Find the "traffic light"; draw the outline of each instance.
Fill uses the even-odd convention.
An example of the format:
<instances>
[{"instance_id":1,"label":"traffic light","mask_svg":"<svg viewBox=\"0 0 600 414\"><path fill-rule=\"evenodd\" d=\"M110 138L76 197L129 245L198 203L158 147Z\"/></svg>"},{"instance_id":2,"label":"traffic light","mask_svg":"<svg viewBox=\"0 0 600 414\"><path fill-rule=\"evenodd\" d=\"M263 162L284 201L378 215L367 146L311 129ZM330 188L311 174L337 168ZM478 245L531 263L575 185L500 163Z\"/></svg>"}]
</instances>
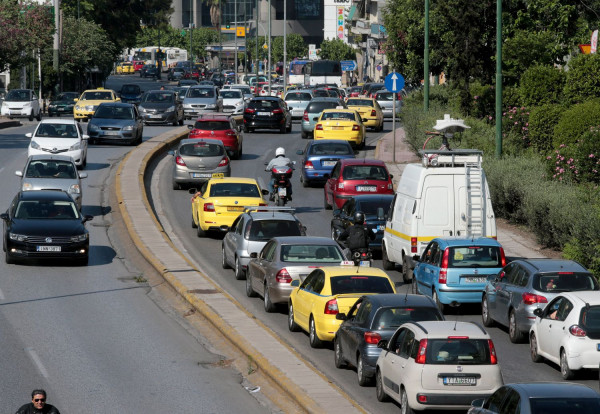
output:
<instances>
[{"instance_id":1,"label":"traffic light","mask_svg":"<svg viewBox=\"0 0 600 414\"><path fill-rule=\"evenodd\" d=\"M224 27L228 30L231 28L230 24L228 24Z\"/></svg>"}]
</instances>

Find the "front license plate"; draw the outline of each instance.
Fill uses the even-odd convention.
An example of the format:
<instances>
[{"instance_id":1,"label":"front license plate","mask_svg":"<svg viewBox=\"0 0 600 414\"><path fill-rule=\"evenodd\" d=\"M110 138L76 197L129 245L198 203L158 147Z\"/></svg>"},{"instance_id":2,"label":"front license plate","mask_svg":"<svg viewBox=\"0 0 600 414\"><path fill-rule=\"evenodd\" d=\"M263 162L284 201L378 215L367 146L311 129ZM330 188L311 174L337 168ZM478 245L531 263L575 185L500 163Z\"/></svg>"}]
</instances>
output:
<instances>
[{"instance_id":1,"label":"front license plate","mask_svg":"<svg viewBox=\"0 0 600 414\"><path fill-rule=\"evenodd\" d=\"M272 114L269 112L258 112L257 115L260 116L269 116Z\"/></svg>"},{"instance_id":2,"label":"front license plate","mask_svg":"<svg viewBox=\"0 0 600 414\"><path fill-rule=\"evenodd\" d=\"M192 177L195 178L211 178L212 176L212 174L210 173L192 173Z\"/></svg>"},{"instance_id":3,"label":"front license plate","mask_svg":"<svg viewBox=\"0 0 600 414\"><path fill-rule=\"evenodd\" d=\"M384 231L385 229L385 225L378 225L377 228L378 231Z\"/></svg>"},{"instance_id":4,"label":"front license plate","mask_svg":"<svg viewBox=\"0 0 600 414\"><path fill-rule=\"evenodd\" d=\"M472 386L476 385L476 378L474 377L444 377L443 380L444 385L457 386Z\"/></svg>"},{"instance_id":5,"label":"front license plate","mask_svg":"<svg viewBox=\"0 0 600 414\"><path fill-rule=\"evenodd\" d=\"M487 279L487 277L468 277L464 279L466 283L486 283Z\"/></svg>"},{"instance_id":6,"label":"front license plate","mask_svg":"<svg viewBox=\"0 0 600 414\"><path fill-rule=\"evenodd\" d=\"M281 196L286 196L287 194L286 188L280 188L282 187L278 188L278 195Z\"/></svg>"},{"instance_id":7,"label":"front license plate","mask_svg":"<svg viewBox=\"0 0 600 414\"><path fill-rule=\"evenodd\" d=\"M228 206L227 209L227 211L244 211L244 207L238 207L232 206Z\"/></svg>"},{"instance_id":8,"label":"front license plate","mask_svg":"<svg viewBox=\"0 0 600 414\"><path fill-rule=\"evenodd\" d=\"M111 136L115 136L119 135L119 132L117 131L106 131L105 130L104 135Z\"/></svg>"},{"instance_id":9,"label":"front license plate","mask_svg":"<svg viewBox=\"0 0 600 414\"><path fill-rule=\"evenodd\" d=\"M366 192L376 192L376 186L357 186L356 189L357 191Z\"/></svg>"},{"instance_id":10,"label":"front license plate","mask_svg":"<svg viewBox=\"0 0 600 414\"><path fill-rule=\"evenodd\" d=\"M160 115L149 115L149 118L154 119L158 119L163 117Z\"/></svg>"},{"instance_id":11,"label":"front license plate","mask_svg":"<svg viewBox=\"0 0 600 414\"><path fill-rule=\"evenodd\" d=\"M325 167L335 166L335 165L337 161L323 161L322 164Z\"/></svg>"},{"instance_id":12,"label":"front license plate","mask_svg":"<svg viewBox=\"0 0 600 414\"><path fill-rule=\"evenodd\" d=\"M61 246L37 246L36 250L39 252L60 252L61 250Z\"/></svg>"}]
</instances>

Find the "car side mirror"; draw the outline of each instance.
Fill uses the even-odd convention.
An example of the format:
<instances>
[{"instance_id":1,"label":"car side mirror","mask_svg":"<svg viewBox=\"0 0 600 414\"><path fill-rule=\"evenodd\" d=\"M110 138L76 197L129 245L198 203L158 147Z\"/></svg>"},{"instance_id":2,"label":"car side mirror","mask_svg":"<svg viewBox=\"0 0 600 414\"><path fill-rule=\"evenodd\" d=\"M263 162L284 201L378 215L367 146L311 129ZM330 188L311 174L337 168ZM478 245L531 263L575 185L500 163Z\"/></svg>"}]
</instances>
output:
<instances>
[{"instance_id":1,"label":"car side mirror","mask_svg":"<svg viewBox=\"0 0 600 414\"><path fill-rule=\"evenodd\" d=\"M385 216L384 209L381 207L380 206L377 210L377 219L381 221L385 220Z\"/></svg>"},{"instance_id":2,"label":"car side mirror","mask_svg":"<svg viewBox=\"0 0 600 414\"><path fill-rule=\"evenodd\" d=\"M193 195L197 193L199 191L195 188L190 188L188 191L188 193Z\"/></svg>"},{"instance_id":3,"label":"car side mirror","mask_svg":"<svg viewBox=\"0 0 600 414\"><path fill-rule=\"evenodd\" d=\"M79 98L76 98L75 97L74 102L78 102L79 100Z\"/></svg>"},{"instance_id":4,"label":"car side mirror","mask_svg":"<svg viewBox=\"0 0 600 414\"><path fill-rule=\"evenodd\" d=\"M391 173L390 175L390 179L393 179L394 177Z\"/></svg>"},{"instance_id":5,"label":"car side mirror","mask_svg":"<svg viewBox=\"0 0 600 414\"><path fill-rule=\"evenodd\" d=\"M15 170L15 175L20 177L24 176L23 175L22 171L18 171L20 170L16 171Z\"/></svg>"},{"instance_id":6,"label":"car side mirror","mask_svg":"<svg viewBox=\"0 0 600 414\"><path fill-rule=\"evenodd\" d=\"M380 340L377 345L378 348L385 350L387 350L388 340Z\"/></svg>"},{"instance_id":7,"label":"car side mirror","mask_svg":"<svg viewBox=\"0 0 600 414\"><path fill-rule=\"evenodd\" d=\"M85 215L82 221L82 223L86 223L85 222L93 220L94 216L90 215Z\"/></svg>"},{"instance_id":8,"label":"car side mirror","mask_svg":"<svg viewBox=\"0 0 600 414\"><path fill-rule=\"evenodd\" d=\"M85 172L79 172L78 174L80 179L83 179L88 177L88 174Z\"/></svg>"},{"instance_id":9,"label":"car side mirror","mask_svg":"<svg viewBox=\"0 0 600 414\"><path fill-rule=\"evenodd\" d=\"M292 282L290 284L291 287L296 287L300 286L300 280L296 279L294 280L292 280Z\"/></svg>"},{"instance_id":10,"label":"car side mirror","mask_svg":"<svg viewBox=\"0 0 600 414\"><path fill-rule=\"evenodd\" d=\"M417 262L421 261L421 257L418 255L413 255L412 259Z\"/></svg>"},{"instance_id":11,"label":"car side mirror","mask_svg":"<svg viewBox=\"0 0 600 414\"><path fill-rule=\"evenodd\" d=\"M27 133L24 135L28 138L32 138L33 134L31 133Z\"/></svg>"},{"instance_id":12,"label":"car side mirror","mask_svg":"<svg viewBox=\"0 0 600 414\"><path fill-rule=\"evenodd\" d=\"M192 130L193 129L193 125L189 125L187 126L189 130Z\"/></svg>"},{"instance_id":13,"label":"car side mirror","mask_svg":"<svg viewBox=\"0 0 600 414\"><path fill-rule=\"evenodd\" d=\"M345 313L340 313L336 314L336 320L343 320L341 321L347 320L347 317Z\"/></svg>"},{"instance_id":14,"label":"car side mirror","mask_svg":"<svg viewBox=\"0 0 600 414\"><path fill-rule=\"evenodd\" d=\"M172 155L173 157L175 155L175 151L174 150L170 150L166 153L168 153L168 155Z\"/></svg>"},{"instance_id":15,"label":"car side mirror","mask_svg":"<svg viewBox=\"0 0 600 414\"><path fill-rule=\"evenodd\" d=\"M250 253L250 258L258 258L258 254L257 252L254 252Z\"/></svg>"},{"instance_id":16,"label":"car side mirror","mask_svg":"<svg viewBox=\"0 0 600 414\"><path fill-rule=\"evenodd\" d=\"M3 213L1 214L0 215L0 219L5 220L3 221L7 221L9 220L9 216L8 213Z\"/></svg>"},{"instance_id":17,"label":"car side mirror","mask_svg":"<svg viewBox=\"0 0 600 414\"><path fill-rule=\"evenodd\" d=\"M89 139L89 135L85 134L83 134L82 137L83 140L87 140Z\"/></svg>"},{"instance_id":18,"label":"car side mirror","mask_svg":"<svg viewBox=\"0 0 600 414\"><path fill-rule=\"evenodd\" d=\"M541 318L543 313L543 310L541 308L537 308L533 310L533 314L536 316Z\"/></svg>"}]
</instances>

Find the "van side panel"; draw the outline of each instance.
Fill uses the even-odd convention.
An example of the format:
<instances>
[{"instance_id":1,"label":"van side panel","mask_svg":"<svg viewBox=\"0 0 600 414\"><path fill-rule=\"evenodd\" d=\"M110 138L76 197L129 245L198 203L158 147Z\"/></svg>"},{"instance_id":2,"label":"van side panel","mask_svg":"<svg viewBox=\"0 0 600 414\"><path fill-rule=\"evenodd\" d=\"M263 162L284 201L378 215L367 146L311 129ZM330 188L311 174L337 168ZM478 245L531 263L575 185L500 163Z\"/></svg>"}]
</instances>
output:
<instances>
[{"instance_id":1,"label":"van side panel","mask_svg":"<svg viewBox=\"0 0 600 414\"><path fill-rule=\"evenodd\" d=\"M458 237L467 237L467 220L466 216L467 208L467 196L466 185L464 175L454 175L454 191L455 197L454 204L456 209L456 213L454 216L454 235Z\"/></svg>"},{"instance_id":2,"label":"van side panel","mask_svg":"<svg viewBox=\"0 0 600 414\"><path fill-rule=\"evenodd\" d=\"M454 202L455 198L454 189L454 175L429 175L425 177L422 204L418 209L418 214L415 221L417 223L418 249L419 255L423 251L429 242L436 237L446 237L454 235L455 227L455 210Z\"/></svg>"},{"instance_id":3,"label":"van side panel","mask_svg":"<svg viewBox=\"0 0 600 414\"><path fill-rule=\"evenodd\" d=\"M407 204L410 203L410 198L403 194L397 193L393 209L393 214L386 224L386 232L384 235L386 246L386 250L389 260L394 262L401 263L402 257L401 252L403 247L406 243L406 241L402 239L402 235L406 234L407 228L403 223L407 221L404 218L407 208Z\"/></svg>"}]
</instances>

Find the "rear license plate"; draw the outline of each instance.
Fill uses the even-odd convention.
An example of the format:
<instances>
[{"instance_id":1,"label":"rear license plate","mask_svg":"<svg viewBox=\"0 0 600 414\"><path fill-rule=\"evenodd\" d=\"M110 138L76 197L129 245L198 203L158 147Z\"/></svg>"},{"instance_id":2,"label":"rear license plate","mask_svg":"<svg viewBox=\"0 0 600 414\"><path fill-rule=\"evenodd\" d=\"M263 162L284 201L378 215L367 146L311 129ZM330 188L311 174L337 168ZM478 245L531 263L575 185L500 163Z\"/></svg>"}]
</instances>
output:
<instances>
[{"instance_id":1,"label":"rear license plate","mask_svg":"<svg viewBox=\"0 0 600 414\"><path fill-rule=\"evenodd\" d=\"M37 246L36 249L39 252L60 252L61 250L61 246Z\"/></svg>"},{"instance_id":2,"label":"rear license plate","mask_svg":"<svg viewBox=\"0 0 600 414\"><path fill-rule=\"evenodd\" d=\"M117 131L104 131L104 135L111 136L115 136L119 135L119 132Z\"/></svg>"},{"instance_id":3,"label":"rear license plate","mask_svg":"<svg viewBox=\"0 0 600 414\"><path fill-rule=\"evenodd\" d=\"M466 277L465 280L466 283L486 283L487 279L487 277Z\"/></svg>"},{"instance_id":4,"label":"rear license plate","mask_svg":"<svg viewBox=\"0 0 600 414\"><path fill-rule=\"evenodd\" d=\"M356 189L356 191L367 192L376 192L376 186L357 186Z\"/></svg>"},{"instance_id":5,"label":"rear license plate","mask_svg":"<svg viewBox=\"0 0 600 414\"><path fill-rule=\"evenodd\" d=\"M325 167L335 166L335 165L337 161L323 161L322 164Z\"/></svg>"},{"instance_id":6,"label":"rear license plate","mask_svg":"<svg viewBox=\"0 0 600 414\"><path fill-rule=\"evenodd\" d=\"M244 211L244 207L238 207L232 206L228 206L227 209L227 211Z\"/></svg>"},{"instance_id":7,"label":"rear license plate","mask_svg":"<svg viewBox=\"0 0 600 414\"><path fill-rule=\"evenodd\" d=\"M212 174L210 173L192 173L192 177L195 178L211 178L212 176Z\"/></svg>"},{"instance_id":8,"label":"rear license plate","mask_svg":"<svg viewBox=\"0 0 600 414\"><path fill-rule=\"evenodd\" d=\"M370 261L361 261L360 264L360 266L365 267L371 267L371 265Z\"/></svg>"},{"instance_id":9,"label":"rear license plate","mask_svg":"<svg viewBox=\"0 0 600 414\"><path fill-rule=\"evenodd\" d=\"M269 112L258 112L257 115L260 116L269 116L272 114Z\"/></svg>"},{"instance_id":10,"label":"rear license plate","mask_svg":"<svg viewBox=\"0 0 600 414\"><path fill-rule=\"evenodd\" d=\"M443 380L444 385L457 386L475 386L476 384L476 378L474 377L444 377Z\"/></svg>"},{"instance_id":11,"label":"rear license plate","mask_svg":"<svg viewBox=\"0 0 600 414\"><path fill-rule=\"evenodd\" d=\"M377 228L378 231L384 231L385 229L385 225L378 225Z\"/></svg>"},{"instance_id":12,"label":"rear license plate","mask_svg":"<svg viewBox=\"0 0 600 414\"><path fill-rule=\"evenodd\" d=\"M331 128L334 130L344 130L344 127L340 126L335 126Z\"/></svg>"},{"instance_id":13,"label":"rear license plate","mask_svg":"<svg viewBox=\"0 0 600 414\"><path fill-rule=\"evenodd\" d=\"M280 187L279 189L278 187L278 195L281 196L286 196L287 194L286 188L284 188Z\"/></svg>"}]
</instances>

